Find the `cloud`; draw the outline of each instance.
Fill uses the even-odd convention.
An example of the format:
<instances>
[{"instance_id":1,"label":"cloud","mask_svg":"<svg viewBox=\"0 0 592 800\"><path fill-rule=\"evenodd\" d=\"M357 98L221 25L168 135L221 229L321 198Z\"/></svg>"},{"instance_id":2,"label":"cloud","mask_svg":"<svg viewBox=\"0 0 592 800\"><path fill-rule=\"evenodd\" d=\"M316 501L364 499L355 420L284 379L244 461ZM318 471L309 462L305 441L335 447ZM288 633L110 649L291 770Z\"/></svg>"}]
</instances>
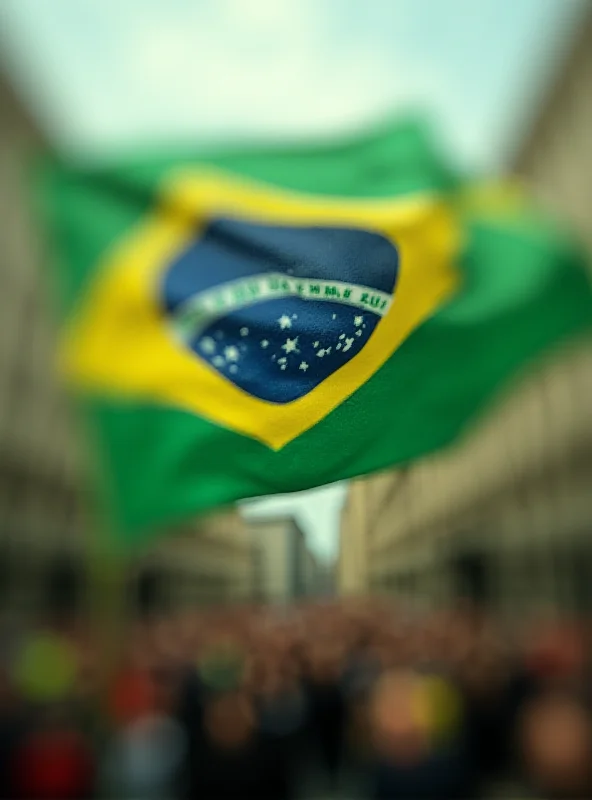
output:
<instances>
[{"instance_id":1,"label":"cloud","mask_svg":"<svg viewBox=\"0 0 592 800\"><path fill-rule=\"evenodd\" d=\"M499 159L506 130L513 130L532 98L533 75L549 62L549 49L569 9L584 7L585 0L560 5L554 0L481 0L478 11L470 0L450 0L444 5L427 0L227 0L89 0L51 0L1 0L0 9L4 39L13 31L20 44L20 59L33 77L26 88L36 89L36 105L50 127L69 145L105 155L114 150L184 140L247 138L294 138L349 129L398 106L427 107L458 154L480 165L490 165ZM486 35L489 47L481 47Z\"/></svg>"},{"instance_id":2,"label":"cloud","mask_svg":"<svg viewBox=\"0 0 592 800\"><path fill-rule=\"evenodd\" d=\"M399 0L397 5L333 0L203 0L199 3L187 0L85 0L83 15L78 0L54 0L52 17L39 16L37 0L18 0L21 15L27 12L29 29L35 26L38 43L44 39L41 29L45 24L47 69L41 79L58 88L57 93L41 89L40 96L54 96L53 109L46 105L52 127L69 146L108 156L114 150L186 141L194 143L219 139L289 139L335 133L354 128L398 106L430 106L438 120L466 119L466 108L456 113L462 98L446 60L433 61L434 44L410 35L408 20L413 17L413 1Z\"/></svg>"},{"instance_id":3,"label":"cloud","mask_svg":"<svg viewBox=\"0 0 592 800\"><path fill-rule=\"evenodd\" d=\"M117 137L146 138L213 136L221 132L285 134L292 135L346 125L362 116L374 113L389 104L383 82L391 67L382 54L364 41L345 52L326 36L320 7L304 1L298 4L260 0L223 0L213 14L211 8L187 19L181 15L150 16L128 36L119 38L111 52L108 68L111 76L107 98L99 99L104 92L96 92L97 103L90 105L84 124L88 134L98 139Z\"/></svg>"},{"instance_id":4,"label":"cloud","mask_svg":"<svg viewBox=\"0 0 592 800\"><path fill-rule=\"evenodd\" d=\"M33 14L34 0L22 0L21 14L28 13L27 26L34 27L39 45L45 40L46 69L39 77L39 97L50 96L55 99L42 107L49 115L49 126L67 146L107 155L114 150L170 142L241 138L292 138L341 130L358 124L389 109L400 96L413 97L418 71L395 67L390 42L384 47L373 26L355 32L342 22L348 19L337 0L298 0L211 0L207 2L136 0L87 0L83 16L74 0L57 0L51 20Z\"/></svg>"},{"instance_id":5,"label":"cloud","mask_svg":"<svg viewBox=\"0 0 592 800\"><path fill-rule=\"evenodd\" d=\"M102 77L83 118L79 118L79 140L94 141L99 148L136 143L242 137L287 138L343 131L394 108L434 94L434 73L412 64L397 64L391 53L366 36L351 40L346 47L332 35L329 18L313 2L288 3L277 0L269 17L261 0L223 0L214 13L211 8L189 17L170 15L162 19L156 15L143 19L143 24L115 42L109 61L110 79Z\"/></svg>"}]
</instances>

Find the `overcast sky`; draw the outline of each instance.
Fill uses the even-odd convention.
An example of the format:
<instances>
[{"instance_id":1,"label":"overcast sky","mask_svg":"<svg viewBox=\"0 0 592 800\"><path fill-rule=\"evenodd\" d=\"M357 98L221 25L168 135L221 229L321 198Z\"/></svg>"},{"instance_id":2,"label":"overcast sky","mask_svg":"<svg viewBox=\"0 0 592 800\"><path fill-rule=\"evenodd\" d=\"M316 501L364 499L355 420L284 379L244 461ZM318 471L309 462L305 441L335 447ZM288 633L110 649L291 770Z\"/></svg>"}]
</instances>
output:
<instances>
[{"instance_id":1,"label":"overcast sky","mask_svg":"<svg viewBox=\"0 0 592 800\"><path fill-rule=\"evenodd\" d=\"M295 136L343 129L398 106L425 106L438 121L453 148L472 162L486 166L498 163L529 109L523 98L537 92L554 60L553 51L587 0L226 0L0 0L0 18L6 52L45 121L63 144L99 151L183 137L193 141L218 136Z\"/></svg>"},{"instance_id":2,"label":"overcast sky","mask_svg":"<svg viewBox=\"0 0 592 800\"><path fill-rule=\"evenodd\" d=\"M240 137L281 139L333 133L354 127L395 108L426 108L440 127L444 139L457 158L481 170L498 169L527 122L555 67L556 59L588 0L0 0L0 28L4 53L14 79L59 147L102 156L116 150L180 140L199 142ZM296 509L316 551L326 556L336 552L338 518L345 488L339 486L291 499L277 498L264 505L271 513Z\"/></svg>"}]
</instances>

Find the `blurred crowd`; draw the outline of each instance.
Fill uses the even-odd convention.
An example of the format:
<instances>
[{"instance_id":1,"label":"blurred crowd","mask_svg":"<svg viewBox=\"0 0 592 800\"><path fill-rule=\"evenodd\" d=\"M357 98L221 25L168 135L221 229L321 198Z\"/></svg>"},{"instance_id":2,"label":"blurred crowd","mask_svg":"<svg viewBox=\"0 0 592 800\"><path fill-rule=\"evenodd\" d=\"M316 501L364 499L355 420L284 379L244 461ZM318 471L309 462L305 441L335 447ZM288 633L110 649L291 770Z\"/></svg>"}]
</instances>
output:
<instances>
[{"instance_id":1,"label":"blurred crowd","mask_svg":"<svg viewBox=\"0 0 592 800\"><path fill-rule=\"evenodd\" d=\"M104 677L110 658L83 623L50 623L30 629L7 617L0 624L0 797L61 800L102 797L142 800L291 799L339 797L378 800L448 799L522 796L550 800L592 798L592 723L587 692L590 657L586 625L570 621L541 621L507 631L481 611L466 605L436 613L420 613L377 599L311 603L293 608L239 607L142 618L127 626L114 668Z\"/></svg>"}]
</instances>

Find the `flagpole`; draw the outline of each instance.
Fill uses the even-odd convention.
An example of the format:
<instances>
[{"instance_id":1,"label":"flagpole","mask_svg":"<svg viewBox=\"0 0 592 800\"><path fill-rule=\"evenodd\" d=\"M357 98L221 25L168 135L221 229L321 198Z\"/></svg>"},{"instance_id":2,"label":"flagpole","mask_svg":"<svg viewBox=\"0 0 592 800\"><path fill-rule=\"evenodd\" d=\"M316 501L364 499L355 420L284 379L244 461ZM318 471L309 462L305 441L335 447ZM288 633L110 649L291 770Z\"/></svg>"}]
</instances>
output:
<instances>
[{"instance_id":1,"label":"flagpole","mask_svg":"<svg viewBox=\"0 0 592 800\"><path fill-rule=\"evenodd\" d=\"M118 528L118 519L113 505L107 477L109 473L101 443L101 436L89 407L83 406L80 410L90 461L92 486L91 517L87 542L87 554L89 581L89 619L96 673L94 720L97 734L101 743L109 736L113 722L110 715L112 687L124 654L125 632L129 619L127 584L129 557Z\"/></svg>"},{"instance_id":2,"label":"flagpole","mask_svg":"<svg viewBox=\"0 0 592 800\"><path fill-rule=\"evenodd\" d=\"M122 660L125 638L125 631L128 621L129 611L127 607L127 567L128 561L121 549L115 545L116 539L112 527L105 520L103 515L98 514L94 521L89 551L90 597L90 624L96 658L95 665L96 669L95 720L98 734L101 739L109 735L112 721L110 715L112 686Z\"/></svg>"}]
</instances>

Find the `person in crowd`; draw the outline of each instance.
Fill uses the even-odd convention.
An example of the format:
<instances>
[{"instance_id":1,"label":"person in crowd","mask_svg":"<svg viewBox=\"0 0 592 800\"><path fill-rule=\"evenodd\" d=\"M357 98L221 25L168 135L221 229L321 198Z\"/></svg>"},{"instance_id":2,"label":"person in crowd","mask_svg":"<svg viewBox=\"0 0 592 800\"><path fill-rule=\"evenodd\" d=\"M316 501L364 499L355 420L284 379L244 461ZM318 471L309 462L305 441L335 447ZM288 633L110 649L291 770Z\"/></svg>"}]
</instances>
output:
<instances>
[{"instance_id":1,"label":"person in crowd","mask_svg":"<svg viewBox=\"0 0 592 800\"><path fill-rule=\"evenodd\" d=\"M228 800L254 798L289 800L344 796L352 800L479 800L501 781L538 800L581 800L592 795L589 766L592 760L588 681L590 654L582 626L571 620L521 631L519 637L467 605L421 613L390 601L367 599L309 602L285 610L259 606L166 613L130 621L107 697L100 673L100 652L84 626L19 625L18 636L3 637L0 676L0 798L28 800L50 798L134 798L138 800ZM94 730L99 707L103 725Z\"/></svg>"},{"instance_id":2,"label":"person in crowd","mask_svg":"<svg viewBox=\"0 0 592 800\"><path fill-rule=\"evenodd\" d=\"M12 754L10 767L11 781L15 798L22 800L85 800L93 796L96 783L96 755L90 738L81 730L69 709L58 704L43 709L36 721L22 737Z\"/></svg>"},{"instance_id":3,"label":"person in crowd","mask_svg":"<svg viewBox=\"0 0 592 800\"><path fill-rule=\"evenodd\" d=\"M155 713L142 715L119 728L110 741L105 759L102 778L102 786L107 796L113 798L144 800L162 800L169 797L175 790L185 752L185 733L177 722L169 716Z\"/></svg>"},{"instance_id":4,"label":"person in crowd","mask_svg":"<svg viewBox=\"0 0 592 800\"><path fill-rule=\"evenodd\" d=\"M583 800L592 797L592 718L584 703L572 694L558 690L546 690L528 704L523 714L520 730L520 747L525 781L535 796L543 797L547 800Z\"/></svg>"},{"instance_id":5,"label":"person in crowd","mask_svg":"<svg viewBox=\"0 0 592 800\"><path fill-rule=\"evenodd\" d=\"M311 738L315 745L319 764L326 775L330 786L336 788L344 755L344 739L346 719L346 707L342 677L343 663L343 654L339 642L317 642L310 648L308 666L308 692L310 707L310 722Z\"/></svg>"},{"instance_id":6,"label":"person in crowd","mask_svg":"<svg viewBox=\"0 0 592 800\"><path fill-rule=\"evenodd\" d=\"M23 709L18 696L10 681L6 668L6 661L0 665L0 800L12 800L16 795L15 776L13 767L25 730Z\"/></svg>"},{"instance_id":7,"label":"person in crowd","mask_svg":"<svg viewBox=\"0 0 592 800\"><path fill-rule=\"evenodd\" d=\"M450 682L439 676L426 676L415 671L399 669L387 672L378 682L371 700L372 730L376 755L372 795L375 800L425 800L436 797L451 800L472 796L471 769L461 726L462 704L460 694Z\"/></svg>"}]
</instances>

